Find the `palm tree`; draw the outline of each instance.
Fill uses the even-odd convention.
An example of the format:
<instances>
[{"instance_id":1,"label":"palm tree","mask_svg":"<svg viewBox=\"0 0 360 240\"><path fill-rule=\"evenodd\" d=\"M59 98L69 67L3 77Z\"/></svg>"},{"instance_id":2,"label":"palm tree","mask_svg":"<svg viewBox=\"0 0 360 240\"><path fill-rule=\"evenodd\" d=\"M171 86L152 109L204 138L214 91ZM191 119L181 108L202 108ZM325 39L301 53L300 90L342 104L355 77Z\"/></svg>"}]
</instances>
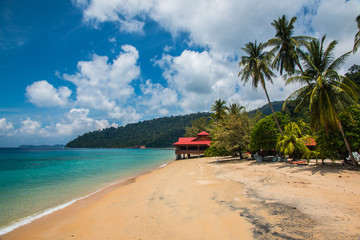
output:
<instances>
[{"instance_id":1,"label":"palm tree","mask_svg":"<svg viewBox=\"0 0 360 240\"><path fill-rule=\"evenodd\" d=\"M215 112L212 115L213 118L217 121L223 119L226 114L226 112L228 109L227 105L226 107L226 102L220 98L221 99L216 100L212 106L210 110Z\"/></svg>"},{"instance_id":2,"label":"palm tree","mask_svg":"<svg viewBox=\"0 0 360 240\"><path fill-rule=\"evenodd\" d=\"M277 150L285 155L293 155L293 158L299 158L303 155L301 154L308 152L309 150L306 146L306 142L309 141L307 137L303 135L300 128L296 123L292 122L288 124L287 124L284 129L284 135L280 135L276 146L276 150Z\"/></svg>"},{"instance_id":3,"label":"palm tree","mask_svg":"<svg viewBox=\"0 0 360 240\"><path fill-rule=\"evenodd\" d=\"M359 31L356 33L354 41L353 53L355 53L360 44L360 15L359 16L358 15L356 19L358 30L359 28Z\"/></svg>"},{"instance_id":4,"label":"palm tree","mask_svg":"<svg viewBox=\"0 0 360 240\"><path fill-rule=\"evenodd\" d=\"M272 67L280 71L281 76L284 70L290 75L294 75L296 66L302 71L298 54L298 51L301 45L305 45L306 41L313 39L311 37L303 36L293 36L294 28L294 24L297 18L293 16L289 22L285 15L275 20L270 24L275 28L276 32L275 37L269 40L266 45L270 46L274 46L273 50L277 52L277 53L273 61Z\"/></svg>"},{"instance_id":5,"label":"palm tree","mask_svg":"<svg viewBox=\"0 0 360 240\"><path fill-rule=\"evenodd\" d=\"M240 105L239 103L232 103L231 105L230 103L228 110L229 114L231 114L235 116L239 116L245 111L245 107Z\"/></svg>"},{"instance_id":6,"label":"palm tree","mask_svg":"<svg viewBox=\"0 0 360 240\"><path fill-rule=\"evenodd\" d=\"M245 85L249 80L251 76L252 80L252 85L255 90L258 86L260 84L264 90L275 121L279 130L281 135L283 134L281 128L277 119L267 91L265 81L266 79L273 83L271 78L275 76L270 67L271 63L270 65L272 59L274 55L272 51L268 52L264 51L265 45L259 42L259 46L255 40L255 43L250 42L245 45L245 48L241 48L247 55L242 57L239 65L241 69L238 76L241 76L241 81L244 81Z\"/></svg>"},{"instance_id":7,"label":"palm tree","mask_svg":"<svg viewBox=\"0 0 360 240\"><path fill-rule=\"evenodd\" d=\"M309 106L310 116L310 125L313 130L324 128L326 132L330 128L340 130L351 159L354 164L356 164L354 159L340 120L339 115L341 111L346 112L350 118L352 118L347 106L358 104L358 86L346 77L339 75L337 71L342 65L351 52L347 52L335 60L333 54L337 41L332 41L325 50L324 48L325 35L321 40L313 40L306 46L307 52L301 55L303 62L304 70L302 74L288 79L287 83L307 80L310 84L301 88L290 95L284 104L284 108L289 100L295 99L299 102L295 110L296 112L307 105Z\"/></svg>"}]
</instances>

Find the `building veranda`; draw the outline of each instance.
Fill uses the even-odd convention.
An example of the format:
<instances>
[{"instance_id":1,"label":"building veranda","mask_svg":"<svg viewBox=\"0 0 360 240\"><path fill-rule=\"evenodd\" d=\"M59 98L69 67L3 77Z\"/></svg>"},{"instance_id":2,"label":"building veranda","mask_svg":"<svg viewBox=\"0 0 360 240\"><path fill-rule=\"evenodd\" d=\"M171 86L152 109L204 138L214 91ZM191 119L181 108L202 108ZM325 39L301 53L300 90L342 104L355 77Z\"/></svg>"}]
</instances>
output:
<instances>
[{"instance_id":1,"label":"building veranda","mask_svg":"<svg viewBox=\"0 0 360 240\"><path fill-rule=\"evenodd\" d=\"M204 131L197 134L197 137L183 137L179 138L178 142L174 143L176 159L189 158L193 155L197 155L199 157L204 154L205 150L210 146L211 141L210 134Z\"/></svg>"}]
</instances>

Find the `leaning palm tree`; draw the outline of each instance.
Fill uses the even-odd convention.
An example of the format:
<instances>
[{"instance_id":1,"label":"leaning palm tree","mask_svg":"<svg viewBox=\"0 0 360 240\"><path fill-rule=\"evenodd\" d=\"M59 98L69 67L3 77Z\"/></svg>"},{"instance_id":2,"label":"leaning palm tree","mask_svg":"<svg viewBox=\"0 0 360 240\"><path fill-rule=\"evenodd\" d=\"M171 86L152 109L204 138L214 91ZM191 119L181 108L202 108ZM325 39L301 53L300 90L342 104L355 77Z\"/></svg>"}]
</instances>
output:
<instances>
[{"instance_id":1,"label":"leaning palm tree","mask_svg":"<svg viewBox=\"0 0 360 240\"><path fill-rule=\"evenodd\" d=\"M358 30L359 28L359 31L356 33L354 41L353 53L355 53L360 44L360 15L359 16L358 15L356 19Z\"/></svg>"},{"instance_id":2,"label":"leaning palm tree","mask_svg":"<svg viewBox=\"0 0 360 240\"><path fill-rule=\"evenodd\" d=\"M275 20L270 24L275 28L276 32L275 37L269 40L266 45L270 46L274 46L274 49L277 53L273 61L272 67L277 69L282 75L284 69L289 75L294 75L296 66L302 71L298 54L299 47L303 45L308 41L312 39L311 37L303 36L293 36L294 30L294 24L297 18L293 16L289 22L284 14L282 17Z\"/></svg>"},{"instance_id":3,"label":"leaning palm tree","mask_svg":"<svg viewBox=\"0 0 360 240\"><path fill-rule=\"evenodd\" d=\"M212 106L210 110L215 112L212 115L212 117L216 120L214 121L218 121L222 119L223 119L226 114L226 112L228 109L227 105L226 107L226 102L220 98L221 99L216 100Z\"/></svg>"},{"instance_id":4,"label":"leaning palm tree","mask_svg":"<svg viewBox=\"0 0 360 240\"><path fill-rule=\"evenodd\" d=\"M306 46L307 52L301 55L303 61L304 71L301 75L290 77L286 83L297 82L305 80L311 83L303 87L291 94L285 101L284 108L289 100L297 100L298 104L294 111L298 111L302 108L308 106L310 113L310 125L313 130L323 128L327 132L330 128L340 130L351 159L354 164L356 164L354 159L339 117L339 112L345 112L351 117L348 107L354 104L358 104L358 89L357 85L347 78L338 74L337 69L338 71L351 52L347 52L335 60L333 54L337 41L332 41L325 50L324 44L325 36L320 40L313 40Z\"/></svg>"},{"instance_id":5,"label":"leaning palm tree","mask_svg":"<svg viewBox=\"0 0 360 240\"><path fill-rule=\"evenodd\" d=\"M239 75L244 83L245 85L252 77L252 85L255 90L258 86L260 84L264 90L275 121L279 130L282 136L282 131L276 116L267 91L265 81L266 79L273 83L271 78L276 76L271 69L271 61L274 55L272 51L268 52L264 51L265 45L261 43L257 44L256 40L254 43L250 42L245 45L245 48L241 48L247 55L242 57L239 65L241 69Z\"/></svg>"}]
</instances>

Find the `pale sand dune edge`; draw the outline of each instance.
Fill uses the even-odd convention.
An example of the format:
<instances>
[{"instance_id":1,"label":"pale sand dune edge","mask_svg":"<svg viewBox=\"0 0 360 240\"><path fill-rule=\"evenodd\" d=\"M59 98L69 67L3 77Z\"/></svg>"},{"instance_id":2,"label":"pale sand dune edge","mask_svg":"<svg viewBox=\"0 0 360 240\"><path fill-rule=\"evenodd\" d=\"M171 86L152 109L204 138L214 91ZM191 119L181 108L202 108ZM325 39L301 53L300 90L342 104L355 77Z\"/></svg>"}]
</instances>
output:
<instances>
[{"instance_id":1,"label":"pale sand dune edge","mask_svg":"<svg viewBox=\"0 0 360 240\"><path fill-rule=\"evenodd\" d=\"M201 158L173 162L165 167L131 180L129 184L123 184L101 192L59 211L35 221L1 237L2 240L13 239L357 239L360 235L360 175L358 170L335 167L313 166L294 166L284 163L257 163L253 161L242 161L226 160L214 163L215 158Z\"/></svg>"}]
</instances>

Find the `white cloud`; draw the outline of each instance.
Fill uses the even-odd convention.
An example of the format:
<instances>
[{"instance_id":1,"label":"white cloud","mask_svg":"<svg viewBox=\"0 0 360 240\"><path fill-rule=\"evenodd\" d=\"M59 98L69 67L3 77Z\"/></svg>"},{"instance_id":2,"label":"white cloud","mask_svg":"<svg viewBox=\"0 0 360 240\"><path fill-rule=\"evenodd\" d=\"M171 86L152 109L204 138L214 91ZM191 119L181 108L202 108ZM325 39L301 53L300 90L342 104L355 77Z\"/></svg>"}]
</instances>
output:
<instances>
[{"instance_id":1,"label":"white cloud","mask_svg":"<svg viewBox=\"0 0 360 240\"><path fill-rule=\"evenodd\" d=\"M185 112L208 111L214 100L218 98L227 98L235 94L239 80L237 77L237 63L228 61L227 58L220 54L215 52L208 52L206 51L200 52L185 50L178 56L163 55L161 59L156 62L164 71L163 77L164 76L170 89L177 92L179 97L179 105L183 110Z\"/></svg>"},{"instance_id":2,"label":"white cloud","mask_svg":"<svg viewBox=\"0 0 360 240\"><path fill-rule=\"evenodd\" d=\"M354 21L360 9L360 0L335 0L319 1L305 0L301 1L293 0L258 0L255 5L253 0L225 0L221 1L213 0L175 0L171 1L163 0L115 0L109 1L91 0L85 5L83 0L79 1L83 9L84 21L98 23L106 21L120 23L122 31L142 31L143 25L137 22L138 27L126 27L134 21L145 23L147 18L152 19L175 37L181 32L188 33L190 44L208 47L212 50L220 50L229 54L241 54L241 49L247 42L256 40L265 41L274 35L274 30L270 23L275 19L285 14L290 18L297 15L299 17L296 26L296 33L301 35L310 34L320 37L326 33L331 40L340 40L339 49L351 49L348 39L352 40L357 29Z\"/></svg>"},{"instance_id":3,"label":"white cloud","mask_svg":"<svg viewBox=\"0 0 360 240\"><path fill-rule=\"evenodd\" d=\"M356 0L347 1L341 0L329 0L325 1L321 1L317 10L316 14L313 18L312 23L312 27L318 32L320 36L326 33L328 37L332 39L337 39L350 36L354 37L357 30L356 26L355 19L359 14L360 5L360 1Z\"/></svg>"},{"instance_id":4,"label":"white cloud","mask_svg":"<svg viewBox=\"0 0 360 240\"><path fill-rule=\"evenodd\" d=\"M162 116L169 114L169 108L175 108L178 102L178 98L176 90L169 88L167 88L158 83L154 84L149 80L147 80L146 83L141 85L141 91L143 95L138 98L138 104L146 107L145 112L149 114L151 113L154 114L156 113Z\"/></svg>"},{"instance_id":5,"label":"white cloud","mask_svg":"<svg viewBox=\"0 0 360 240\"><path fill-rule=\"evenodd\" d=\"M43 81L38 81L26 87L26 95L30 102L40 107L50 107L61 106L63 107L69 104L69 98L72 92L69 88L65 87L60 87L57 89L55 88L45 80L41 80Z\"/></svg>"},{"instance_id":6,"label":"white cloud","mask_svg":"<svg viewBox=\"0 0 360 240\"><path fill-rule=\"evenodd\" d=\"M85 7L89 4L89 0L71 0L72 3L76 6L80 8L84 8Z\"/></svg>"},{"instance_id":7,"label":"white cloud","mask_svg":"<svg viewBox=\"0 0 360 240\"><path fill-rule=\"evenodd\" d=\"M112 112L109 113L109 116L112 118L116 119L121 120L123 125L125 125L129 123L134 123L139 121L142 116L142 114L137 113L135 109L132 107L128 106L123 108L117 107L115 107Z\"/></svg>"},{"instance_id":8,"label":"white cloud","mask_svg":"<svg viewBox=\"0 0 360 240\"><path fill-rule=\"evenodd\" d=\"M112 43L116 43L116 38L115 37L111 37L107 40Z\"/></svg>"},{"instance_id":9,"label":"white cloud","mask_svg":"<svg viewBox=\"0 0 360 240\"><path fill-rule=\"evenodd\" d=\"M9 122L5 119L7 118L1 118L0 121L0 136L11 136L13 134L13 130L14 128L12 122Z\"/></svg>"},{"instance_id":10,"label":"white cloud","mask_svg":"<svg viewBox=\"0 0 360 240\"><path fill-rule=\"evenodd\" d=\"M79 1L74 4L82 9L84 9L83 12L84 21L93 24L96 28L99 23L110 21L117 22L120 26L120 30L131 33L142 33L143 31L144 22L136 19L137 18L141 17L141 12L148 10L151 5L151 1L125 1L121 0L117 1L99 1L95 0L90 2L87 4L83 1ZM118 14L121 13L121 15Z\"/></svg>"},{"instance_id":11,"label":"white cloud","mask_svg":"<svg viewBox=\"0 0 360 240\"><path fill-rule=\"evenodd\" d=\"M338 57L346 52L351 51L353 47L354 41L354 37L358 29L355 21L356 17L360 14L360 1L356 0L345 1L341 0L329 0L325 1L321 1L316 14L312 20L312 25L316 32L316 37L321 37L326 33L328 42L330 41L337 40L338 43L335 49L335 56ZM356 53L355 55L351 55L348 59L341 73L345 73L351 65L360 63L360 54Z\"/></svg>"},{"instance_id":12,"label":"white cloud","mask_svg":"<svg viewBox=\"0 0 360 240\"><path fill-rule=\"evenodd\" d=\"M22 125L20 129L18 129L19 136L20 135L32 135L43 136L47 136L48 134L45 129L42 129L41 127L41 123L37 121L34 121L29 118L25 119L27 120L22 121Z\"/></svg>"},{"instance_id":13,"label":"white cloud","mask_svg":"<svg viewBox=\"0 0 360 240\"><path fill-rule=\"evenodd\" d=\"M13 124L4 118L0 118L0 137L13 137L18 139L25 144L33 144L32 140L49 144L56 143L65 143L74 138L86 132L105 129L111 127L118 127L118 124L114 123L110 124L106 119L97 120L89 117L90 109L78 109L74 108L64 115L66 118L55 124L44 125L39 121L33 120L29 117L25 120L21 121L21 126L17 128L14 128ZM52 143L48 143L49 139Z\"/></svg>"},{"instance_id":14,"label":"white cloud","mask_svg":"<svg viewBox=\"0 0 360 240\"><path fill-rule=\"evenodd\" d=\"M111 1L93 0L83 9L84 21L94 23L94 27L99 23L107 21L114 22L121 25L122 31L135 32L139 32L143 31L143 27L146 17L150 18L157 22L175 37L181 32L185 32L189 33L190 43L203 46L209 46L213 49L221 49L230 52L239 51L241 46L246 42L256 39L264 40L274 32L271 28L270 23L273 19L285 13L292 16L305 4L310 1L282 0L273 1L263 0L256 1L256 4L250 0L239 1L235 0L226 0L222 1L212 0L200 0L196 1L186 0L176 0L172 1L162 0L151 0L147 1L137 0L115 0ZM136 24L138 27L129 27Z\"/></svg>"},{"instance_id":15,"label":"white cloud","mask_svg":"<svg viewBox=\"0 0 360 240\"><path fill-rule=\"evenodd\" d=\"M94 54L91 61L82 61L78 62L78 72L72 75L64 74L64 78L76 85L76 104L82 107L103 110L109 112L113 112L115 108L121 106L126 103L127 100L134 95L134 89L130 84L140 76L140 69L137 63L139 55L137 49L129 45L121 46L123 51L110 63L107 56L99 56Z\"/></svg>"},{"instance_id":16,"label":"white cloud","mask_svg":"<svg viewBox=\"0 0 360 240\"><path fill-rule=\"evenodd\" d=\"M159 103L157 109L167 106L158 99L166 99L173 104L177 104L184 112L188 113L200 111L208 111L215 100L221 98L227 102L238 102L249 109L253 109L267 103L263 88L253 89L251 82L245 85L238 76L239 68L237 62L231 61L224 55L219 52L213 51L208 52L206 51L200 52L185 50L178 56L165 55L155 63L165 71L163 75L167 82L169 91L171 91L171 96L176 96L175 92L178 94L177 98L170 101L170 98L159 94L160 89L166 89L162 87L153 88L149 81L142 88L143 93L150 92L154 93L154 97L148 102L150 106L155 103ZM272 101L283 100L288 97L289 93L295 91L298 86L292 85L285 86L285 83L281 76L273 78L274 84L267 82L266 86ZM149 107L151 109L155 109L155 107Z\"/></svg>"},{"instance_id":17,"label":"white cloud","mask_svg":"<svg viewBox=\"0 0 360 240\"><path fill-rule=\"evenodd\" d=\"M99 130L111 127L117 127L117 124L111 124L106 120L96 120L88 117L90 110L88 109L77 109L73 108L66 115L67 121L64 123L57 123L55 126L55 135L72 136L83 133L89 131Z\"/></svg>"}]
</instances>

